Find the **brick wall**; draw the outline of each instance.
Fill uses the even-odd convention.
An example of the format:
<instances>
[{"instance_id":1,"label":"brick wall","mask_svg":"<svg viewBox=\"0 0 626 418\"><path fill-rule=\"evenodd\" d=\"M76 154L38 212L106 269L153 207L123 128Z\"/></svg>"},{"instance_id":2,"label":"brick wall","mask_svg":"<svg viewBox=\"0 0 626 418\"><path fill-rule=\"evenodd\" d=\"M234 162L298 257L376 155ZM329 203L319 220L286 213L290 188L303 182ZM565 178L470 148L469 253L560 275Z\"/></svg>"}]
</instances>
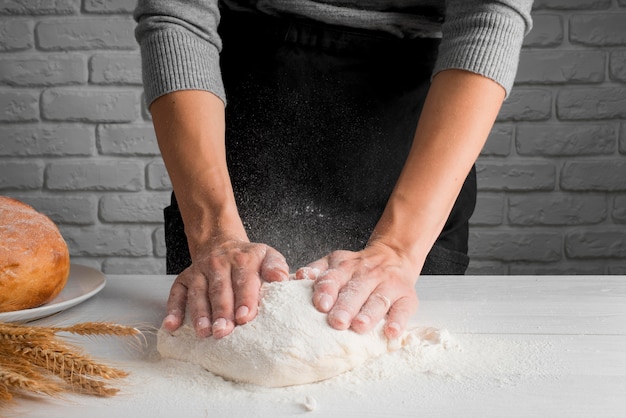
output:
<instances>
[{"instance_id":1,"label":"brick wall","mask_svg":"<svg viewBox=\"0 0 626 418\"><path fill-rule=\"evenodd\" d=\"M132 0L11 0L0 2L0 194L22 199L49 215L59 226L70 247L73 262L93 266L107 273L164 273L162 211L169 198L170 183L160 157L148 113L143 104L139 54L133 37ZM626 52L626 0L536 0L534 13L535 27L525 43L515 90L505 104L478 163L480 201L472 221L470 274L626 274Z\"/></svg>"},{"instance_id":2,"label":"brick wall","mask_svg":"<svg viewBox=\"0 0 626 418\"><path fill-rule=\"evenodd\" d=\"M478 162L479 184L479 203L472 221L471 239L472 273L493 274L626 274L626 108L626 0L536 0L534 4L534 28L525 41L514 92L506 103Z\"/></svg>"}]
</instances>

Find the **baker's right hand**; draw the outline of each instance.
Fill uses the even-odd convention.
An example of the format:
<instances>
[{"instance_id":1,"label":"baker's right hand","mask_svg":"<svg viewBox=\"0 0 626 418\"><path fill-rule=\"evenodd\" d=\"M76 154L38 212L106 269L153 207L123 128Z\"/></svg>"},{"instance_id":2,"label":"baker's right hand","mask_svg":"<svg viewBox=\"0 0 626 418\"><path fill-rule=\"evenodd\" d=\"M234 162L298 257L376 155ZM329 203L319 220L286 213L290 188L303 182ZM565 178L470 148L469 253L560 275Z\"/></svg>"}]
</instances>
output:
<instances>
[{"instance_id":1,"label":"baker's right hand","mask_svg":"<svg viewBox=\"0 0 626 418\"><path fill-rule=\"evenodd\" d=\"M231 333L235 326L249 322L257 315L260 289L262 281L281 281L288 280L289 268L283 255L273 248L264 244L238 240L223 240L197 252L191 265L176 278L171 288L167 304L167 316L163 319L162 327L171 333L179 328L183 322L185 314L189 315L197 336L206 337L212 334L216 338L221 338Z\"/></svg>"}]
</instances>

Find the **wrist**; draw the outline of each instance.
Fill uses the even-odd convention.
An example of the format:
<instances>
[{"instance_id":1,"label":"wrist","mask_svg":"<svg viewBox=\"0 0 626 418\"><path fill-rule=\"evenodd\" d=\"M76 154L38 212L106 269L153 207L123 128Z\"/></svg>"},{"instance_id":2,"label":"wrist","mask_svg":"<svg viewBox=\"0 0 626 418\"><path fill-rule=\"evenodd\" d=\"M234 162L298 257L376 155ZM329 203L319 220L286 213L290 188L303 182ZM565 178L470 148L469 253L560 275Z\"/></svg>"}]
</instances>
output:
<instances>
[{"instance_id":1,"label":"wrist","mask_svg":"<svg viewBox=\"0 0 626 418\"><path fill-rule=\"evenodd\" d=\"M218 243L228 241L236 241L249 242L247 234L238 213L236 206L234 202L231 204L223 204L217 207L210 205L196 205L191 207L181 208L181 212L185 227L185 234L187 238L189 248L192 259L200 252L204 249L216 246Z\"/></svg>"},{"instance_id":2,"label":"wrist","mask_svg":"<svg viewBox=\"0 0 626 418\"><path fill-rule=\"evenodd\" d=\"M412 205L397 196L392 196L368 241L368 245L383 245L392 249L408 261L419 274L429 252L444 226L446 219L441 210L429 207Z\"/></svg>"}]
</instances>

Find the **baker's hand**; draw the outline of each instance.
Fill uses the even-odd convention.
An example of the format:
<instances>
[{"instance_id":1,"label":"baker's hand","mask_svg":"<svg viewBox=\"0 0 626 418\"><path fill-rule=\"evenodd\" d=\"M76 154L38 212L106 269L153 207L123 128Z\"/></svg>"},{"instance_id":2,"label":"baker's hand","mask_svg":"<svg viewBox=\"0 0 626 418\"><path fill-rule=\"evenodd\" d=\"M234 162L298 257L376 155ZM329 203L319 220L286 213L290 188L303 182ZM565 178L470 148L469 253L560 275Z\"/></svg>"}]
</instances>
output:
<instances>
[{"instance_id":1,"label":"baker's hand","mask_svg":"<svg viewBox=\"0 0 626 418\"><path fill-rule=\"evenodd\" d=\"M237 240L224 240L199 251L194 258L191 265L176 278L171 288L167 304L167 314L162 324L165 329L172 332L181 326L186 311L190 318L197 336L202 337L212 336L219 338L226 336L238 325L248 322L256 316L258 311L259 292L262 281L278 281L287 280L289 269L284 257L276 250L266 245Z\"/></svg>"},{"instance_id":2,"label":"baker's hand","mask_svg":"<svg viewBox=\"0 0 626 418\"><path fill-rule=\"evenodd\" d=\"M397 338L405 331L409 318L418 308L418 298L414 287L419 275L419 269L407 258L382 243L370 243L366 248L358 252L344 251L336 251L296 271L296 279L315 279L313 304L319 311L328 313L328 322L334 328L342 330L350 328L360 334L369 331L387 315L384 332L388 338Z\"/></svg>"}]
</instances>

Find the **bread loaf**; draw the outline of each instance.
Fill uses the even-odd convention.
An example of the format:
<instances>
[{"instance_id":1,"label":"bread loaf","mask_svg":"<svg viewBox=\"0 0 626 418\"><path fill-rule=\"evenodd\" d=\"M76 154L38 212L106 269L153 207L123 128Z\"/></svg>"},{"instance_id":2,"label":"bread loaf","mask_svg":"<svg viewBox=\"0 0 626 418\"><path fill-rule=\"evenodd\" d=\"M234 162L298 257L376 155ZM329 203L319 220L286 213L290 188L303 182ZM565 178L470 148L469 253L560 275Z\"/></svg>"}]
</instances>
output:
<instances>
[{"instance_id":1,"label":"bread loaf","mask_svg":"<svg viewBox=\"0 0 626 418\"><path fill-rule=\"evenodd\" d=\"M55 223L46 216L28 205L13 198L0 196L0 312L20 310L39 306L53 300L64 287L69 276L70 264L68 247Z\"/></svg>"}]
</instances>

